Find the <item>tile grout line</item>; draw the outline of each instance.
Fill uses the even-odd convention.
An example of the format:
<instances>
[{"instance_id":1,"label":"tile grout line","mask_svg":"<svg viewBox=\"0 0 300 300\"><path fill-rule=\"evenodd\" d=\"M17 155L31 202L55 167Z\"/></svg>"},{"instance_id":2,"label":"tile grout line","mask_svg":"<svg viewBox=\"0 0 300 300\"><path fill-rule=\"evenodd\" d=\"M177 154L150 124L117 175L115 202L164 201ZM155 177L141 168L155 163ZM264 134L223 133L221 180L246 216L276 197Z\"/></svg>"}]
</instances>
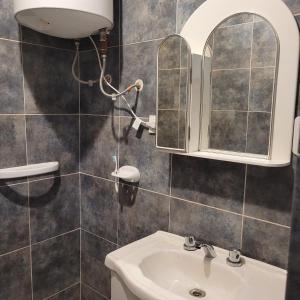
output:
<instances>
[{"instance_id":1,"label":"tile grout line","mask_svg":"<svg viewBox=\"0 0 300 300\"><path fill-rule=\"evenodd\" d=\"M77 282L73 284L53 294L45 298L42 299L44 300L48 300L55 296L59 295L59 294L72 288L79 284L80 286L80 282Z\"/></svg>"},{"instance_id":2,"label":"tile grout line","mask_svg":"<svg viewBox=\"0 0 300 300\"><path fill-rule=\"evenodd\" d=\"M71 233L73 233L77 231L80 231L80 227L76 228L72 230L62 233L52 237L48 238L47 239L32 243L32 246L40 245L41 244L57 238L62 237Z\"/></svg>"},{"instance_id":3,"label":"tile grout line","mask_svg":"<svg viewBox=\"0 0 300 300\"><path fill-rule=\"evenodd\" d=\"M83 231L84 231L84 232L94 236L95 237L96 237L102 240L115 246L118 246L118 243L116 243L105 238L99 235L88 230L84 228L80 229Z\"/></svg>"},{"instance_id":4,"label":"tile grout line","mask_svg":"<svg viewBox=\"0 0 300 300\"><path fill-rule=\"evenodd\" d=\"M31 219L30 198L30 185L28 181L28 177L26 178L27 194L27 203L28 223L29 245L29 256L30 270L31 292L31 299L33 300L33 273L32 252L32 238L31 223ZM25 147L26 165L28 165L28 149L27 130L27 119L25 115L26 109L26 104L25 85L24 64L23 48L23 44L20 44L21 58L22 62L22 82L24 110L24 131L25 143ZM21 41L23 39L21 27L19 25Z\"/></svg>"},{"instance_id":5,"label":"tile grout line","mask_svg":"<svg viewBox=\"0 0 300 300\"><path fill-rule=\"evenodd\" d=\"M5 256L13 254L23 250L31 248L30 247L29 243L28 245L14 250L4 253L0 254L0 258Z\"/></svg>"},{"instance_id":6,"label":"tile grout line","mask_svg":"<svg viewBox=\"0 0 300 300\"><path fill-rule=\"evenodd\" d=\"M242 214L224 209L216 207L201 203L195 202L194 201L182 198L172 195L165 194L158 192L157 192L140 187L137 188L140 189L140 190L159 195L182 201L186 202L192 205L200 206L205 207L216 210L226 213L238 216L242 216ZM281 227L290 228L290 226L285 225L254 217L246 215L243 216L247 218L260 221L266 223L275 225ZM114 181L109 179L81 172L83 175L114 183ZM126 184L123 185L130 186L132 185Z\"/></svg>"},{"instance_id":7,"label":"tile grout line","mask_svg":"<svg viewBox=\"0 0 300 300\"><path fill-rule=\"evenodd\" d=\"M80 237L80 252L79 250L80 256L79 260L80 268L80 286L79 291L80 289L80 294L79 299L81 300L82 296L81 284L82 280L82 235L81 231L82 223L82 202L81 177L81 173L80 175L81 167L81 85L79 81L78 83L78 107L79 117L78 121L79 123L78 144L79 150L78 148L79 156L78 160L79 166L78 164L79 176L78 175L79 183L79 209L80 225L80 229L79 233ZM80 53L79 51L78 58L78 68L79 76L81 76L80 59Z\"/></svg>"},{"instance_id":8,"label":"tile grout line","mask_svg":"<svg viewBox=\"0 0 300 300\"><path fill-rule=\"evenodd\" d=\"M95 289L88 284L86 283L82 283L83 285L87 287L87 288L91 290L98 295L103 298L107 300L110 300L108 298Z\"/></svg>"},{"instance_id":9,"label":"tile grout line","mask_svg":"<svg viewBox=\"0 0 300 300\"><path fill-rule=\"evenodd\" d=\"M249 122L249 115L250 103L252 84L251 86L252 76L252 68L253 50L254 31L254 16L251 18L253 18L251 34L251 43L250 58L249 77L248 94L247 113L246 131L245 136L246 140L245 141L245 153L247 153L248 145L248 140Z\"/></svg>"},{"instance_id":10,"label":"tile grout line","mask_svg":"<svg viewBox=\"0 0 300 300\"><path fill-rule=\"evenodd\" d=\"M0 185L0 189L6 187L6 186L10 187L14 186L23 185L27 183L29 184L31 183L35 183L40 181L44 181L57 178L61 178L71 176L79 175L79 172L75 172L77 173L72 173L59 175L51 176L43 178L33 179L32 181L29 177L26 179L23 180L25 181L15 183L11 183Z\"/></svg>"}]
</instances>

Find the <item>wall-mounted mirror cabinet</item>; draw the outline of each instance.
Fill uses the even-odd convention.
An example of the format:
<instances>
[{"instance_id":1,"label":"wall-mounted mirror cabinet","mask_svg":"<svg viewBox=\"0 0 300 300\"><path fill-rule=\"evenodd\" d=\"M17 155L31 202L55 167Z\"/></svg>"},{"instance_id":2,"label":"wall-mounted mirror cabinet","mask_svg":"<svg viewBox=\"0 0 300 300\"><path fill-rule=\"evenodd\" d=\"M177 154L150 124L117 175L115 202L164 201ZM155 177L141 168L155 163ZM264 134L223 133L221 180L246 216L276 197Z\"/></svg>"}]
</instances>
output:
<instances>
[{"instance_id":1,"label":"wall-mounted mirror cabinet","mask_svg":"<svg viewBox=\"0 0 300 300\"><path fill-rule=\"evenodd\" d=\"M215 8L219 0L209 0L197 9L185 25L180 35L171 35L162 42L158 51L157 62L157 148L165 151L200 157L265 166L282 166L290 164L294 114L296 98L299 51L299 36L297 26L293 16L281 0L273 0L266 4L259 0L227 0L225 8L216 12Z\"/></svg>"}]
</instances>

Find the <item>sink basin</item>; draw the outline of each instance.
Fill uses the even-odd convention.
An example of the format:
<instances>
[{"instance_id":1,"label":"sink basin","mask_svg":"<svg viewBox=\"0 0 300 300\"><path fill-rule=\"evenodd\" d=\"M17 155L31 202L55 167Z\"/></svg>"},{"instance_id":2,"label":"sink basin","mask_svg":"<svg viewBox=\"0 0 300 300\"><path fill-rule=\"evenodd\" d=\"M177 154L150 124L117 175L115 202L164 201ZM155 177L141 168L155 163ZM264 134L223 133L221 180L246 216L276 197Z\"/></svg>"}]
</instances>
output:
<instances>
[{"instance_id":1,"label":"sink basin","mask_svg":"<svg viewBox=\"0 0 300 300\"><path fill-rule=\"evenodd\" d=\"M228 251L216 247L217 258L213 259L205 258L204 251L200 250L190 252L183 250L184 238L165 232L159 232L117 250L107 255L105 262L106 266L112 270L112 300L195 300L201 298L207 300L285 300L286 271L264 263L245 257L243 267L231 267L225 263Z\"/></svg>"}]
</instances>

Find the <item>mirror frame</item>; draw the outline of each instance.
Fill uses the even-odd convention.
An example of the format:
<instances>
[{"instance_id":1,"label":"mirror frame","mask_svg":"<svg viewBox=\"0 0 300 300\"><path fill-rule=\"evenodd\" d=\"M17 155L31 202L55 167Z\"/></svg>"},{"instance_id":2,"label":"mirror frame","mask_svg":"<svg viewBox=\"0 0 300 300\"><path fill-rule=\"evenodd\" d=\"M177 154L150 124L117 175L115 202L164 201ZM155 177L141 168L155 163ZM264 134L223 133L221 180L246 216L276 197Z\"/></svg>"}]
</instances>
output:
<instances>
[{"instance_id":1,"label":"mirror frame","mask_svg":"<svg viewBox=\"0 0 300 300\"><path fill-rule=\"evenodd\" d=\"M226 0L221 9L217 9L220 5L220 0L207 0L191 16L183 28L180 35L187 41L191 48L192 54L192 77L201 76L201 69L195 67L193 57L202 55L206 42L210 35L214 30L216 26L231 16L242 13L250 13L258 15L262 17L268 21L274 29L278 37L280 48L278 63L276 95L274 114L271 150L272 154L270 158L263 158L249 157L238 155L222 153L222 151L215 153L200 150L195 148L189 149L185 155L256 165L276 167L289 165L291 160L291 152L296 99L298 80L299 48L299 30L295 19L290 10L282 0L271 0L267 1L257 0ZM193 128L197 123L196 116L192 117L191 109L193 102L200 98L195 91L193 82L191 90L190 121L189 127Z\"/></svg>"}]
</instances>

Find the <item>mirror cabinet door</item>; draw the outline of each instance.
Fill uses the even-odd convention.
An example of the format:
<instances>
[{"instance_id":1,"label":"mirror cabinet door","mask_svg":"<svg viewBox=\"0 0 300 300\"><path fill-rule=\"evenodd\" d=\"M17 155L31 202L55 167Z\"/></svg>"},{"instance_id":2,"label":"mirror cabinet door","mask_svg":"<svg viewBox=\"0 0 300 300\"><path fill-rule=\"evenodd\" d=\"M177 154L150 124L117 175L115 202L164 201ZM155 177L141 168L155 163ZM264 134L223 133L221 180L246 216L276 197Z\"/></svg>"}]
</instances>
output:
<instances>
[{"instance_id":1,"label":"mirror cabinet door","mask_svg":"<svg viewBox=\"0 0 300 300\"><path fill-rule=\"evenodd\" d=\"M272 26L264 19L256 15L248 13L244 13L230 17L216 27L210 36L206 44L203 55L202 71L203 77L202 102L203 108L201 113L208 117L202 118L200 150L219 152L232 152L250 156L257 156L267 158L271 156L273 114L275 98L277 66L279 51L279 42ZM211 76L205 76L208 72Z\"/></svg>"},{"instance_id":2,"label":"mirror cabinet door","mask_svg":"<svg viewBox=\"0 0 300 300\"><path fill-rule=\"evenodd\" d=\"M191 55L189 46L183 38L178 35L171 35L164 40L159 47L157 61L157 113L157 127L156 144L158 148L162 148L171 149L179 151L186 151L187 129L187 116L190 93L190 75Z\"/></svg>"}]
</instances>

